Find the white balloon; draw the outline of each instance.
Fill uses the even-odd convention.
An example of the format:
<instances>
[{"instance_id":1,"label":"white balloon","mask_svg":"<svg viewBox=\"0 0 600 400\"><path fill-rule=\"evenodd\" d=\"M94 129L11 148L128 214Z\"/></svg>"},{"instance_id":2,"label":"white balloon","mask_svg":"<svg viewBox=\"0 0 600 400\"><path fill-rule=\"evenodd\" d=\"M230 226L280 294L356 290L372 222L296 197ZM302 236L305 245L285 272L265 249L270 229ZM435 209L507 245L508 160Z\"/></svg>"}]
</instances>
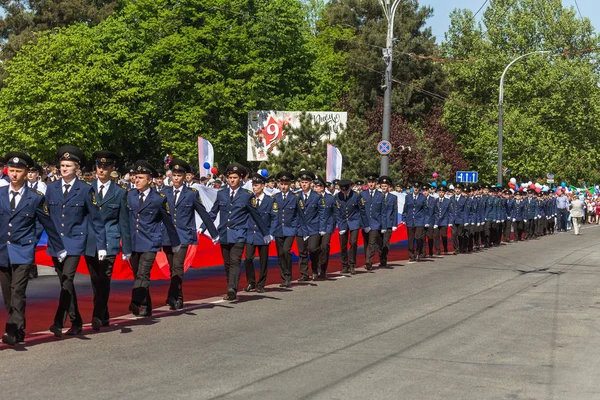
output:
<instances>
[{"instance_id":1,"label":"white balloon","mask_svg":"<svg viewBox=\"0 0 600 400\"><path fill-rule=\"evenodd\" d=\"M532 183L532 181L530 181L529 180L528 185L531 185Z\"/></svg>"},{"instance_id":2,"label":"white balloon","mask_svg":"<svg viewBox=\"0 0 600 400\"><path fill-rule=\"evenodd\" d=\"M535 183L535 187L539 189L541 188L541 184L537 183Z\"/></svg>"},{"instance_id":3,"label":"white balloon","mask_svg":"<svg viewBox=\"0 0 600 400\"><path fill-rule=\"evenodd\" d=\"M512 184L516 184L516 180L514 177L510 179L510 181Z\"/></svg>"}]
</instances>

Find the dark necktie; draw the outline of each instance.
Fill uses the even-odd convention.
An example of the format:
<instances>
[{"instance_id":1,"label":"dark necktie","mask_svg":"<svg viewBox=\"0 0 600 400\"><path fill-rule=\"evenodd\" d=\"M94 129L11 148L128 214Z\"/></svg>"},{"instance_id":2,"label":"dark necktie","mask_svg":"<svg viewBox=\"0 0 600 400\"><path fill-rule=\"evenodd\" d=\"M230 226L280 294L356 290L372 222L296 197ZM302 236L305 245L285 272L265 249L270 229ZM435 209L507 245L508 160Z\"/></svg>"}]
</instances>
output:
<instances>
[{"instance_id":1,"label":"dark necktie","mask_svg":"<svg viewBox=\"0 0 600 400\"><path fill-rule=\"evenodd\" d=\"M144 194L142 191L140 194L139 202L139 206L142 206L144 201Z\"/></svg>"},{"instance_id":2,"label":"dark necktie","mask_svg":"<svg viewBox=\"0 0 600 400\"><path fill-rule=\"evenodd\" d=\"M283 201L285 202L287 195L285 192L283 195Z\"/></svg>"},{"instance_id":3,"label":"dark necktie","mask_svg":"<svg viewBox=\"0 0 600 400\"><path fill-rule=\"evenodd\" d=\"M178 200L178 196L180 191L179 189L175 189L174 192L174 204L176 205Z\"/></svg>"},{"instance_id":4,"label":"dark necktie","mask_svg":"<svg viewBox=\"0 0 600 400\"><path fill-rule=\"evenodd\" d=\"M230 202L232 202L234 198L235 192L233 189L230 194Z\"/></svg>"},{"instance_id":5,"label":"dark necktie","mask_svg":"<svg viewBox=\"0 0 600 400\"><path fill-rule=\"evenodd\" d=\"M374 194L374 191L371 191L370 193L370 197L373 198Z\"/></svg>"},{"instance_id":6,"label":"dark necktie","mask_svg":"<svg viewBox=\"0 0 600 400\"><path fill-rule=\"evenodd\" d=\"M260 205L260 198L257 198L257 202L256 207L257 209Z\"/></svg>"},{"instance_id":7,"label":"dark necktie","mask_svg":"<svg viewBox=\"0 0 600 400\"><path fill-rule=\"evenodd\" d=\"M16 206L16 197L19 193L17 191L13 191L11 190L12 197L10 201L11 210L15 210Z\"/></svg>"},{"instance_id":8,"label":"dark necktie","mask_svg":"<svg viewBox=\"0 0 600 400\"><path fill-rule=\"evenodd\" d=\"M308 196L306 193L304 196L305 204L308 200Z\"/></svg>"},{"instance_id":9,"label":"dark necktie","mask_svg":"<svg viewBox=\"0 0 600 400\"><path fill-rule=\"evenodd\" d=\"M69 184L65 184L64 187L64 197L66 198L69 192L69 189L71 185Z\"/></svg>"},{"instance_id":10,"label":"dark necktie","mask_svg":"<svg viewBox=\"0 0 600 400\"><path fill-rule=\"evenodd\" d=\"M98 192L98 198L101 202L103 198L103 193L104 185L100 185Z\"/></svg>"}]
</instances>

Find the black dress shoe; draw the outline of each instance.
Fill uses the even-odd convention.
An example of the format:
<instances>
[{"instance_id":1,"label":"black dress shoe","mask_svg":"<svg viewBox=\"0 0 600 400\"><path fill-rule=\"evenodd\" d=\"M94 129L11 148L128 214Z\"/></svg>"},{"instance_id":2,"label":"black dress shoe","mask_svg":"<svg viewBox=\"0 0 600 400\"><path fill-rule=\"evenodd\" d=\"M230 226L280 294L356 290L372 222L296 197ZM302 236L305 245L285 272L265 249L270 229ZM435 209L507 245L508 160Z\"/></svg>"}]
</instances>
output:
<instances>
[{"instance_id":1,"label":"black dress shoe","mask_svg":"<svg viewBox=\"0 0 600 400\"><path fill-rule=\"evenodd\" d=\"M321 272L319 275L320 278L323 279L327 279L327 275L326 272Z\"/></svg>"},{"instance_id":2,"label":"black dress shoe","mask_svg":"<svg viewBox=\"0 0 600 400\"><path fill-rule=\"evenodd\" d=\"M288 287L286 281L282 282L279 286L280 287Z\"/></svg>"},{"instance_id":3,"label":"black dress shoe","mask_svg":"<svg viewBox=\"0 0 600 400\"><path fill-rule=\"evenodd\" d=\"M16 335L17 344L25 344L25 333L23 330L19 330Z\"/></svg>"},{"instance_id":4,"label":"black dress shoe","mask_svg":"<svg viewBox=\"0 0 600 400\"><path fill-rule=\"evenodd\" d=\"M103 326L103 322L98 318L97 317L93 317L92 320L92 329L95 331L100 331L101 327Z\"/></svg>"},{"instance_id":5,"label":"black dress shoe","mask_svg":"<svg viewBox=\"0 0 600 400\"><path fill-rule=\"evenodd\" d=\"M183 309L184 305L182 300L177 300L175 304L175 309L178 310Z\"/></svg>"},{"instance_id":6,"label":"black dress shoe","mask_svg":"<svg viewBox=\"0 0 600 400\"><path fill-rule=\"evenodd\" d=\"M102 325L103 327L107 327L110 326L110 321L108 320L104 320L106 321L103 321Z\"/></svg>"},{"instance_id":7,"label":"black dress shoe","mask_svg":"<svg viewBox=\"0 0 600 400\"><path fill-rule=\"evenodd\" d=\"M233 291L228 291L228 293L224 296L223 300L232 301L236 300L236 293Z\"/></svg>"},{"instance_id":8,"label":"black dress shoe","mask_svg":"<svg viewBox=\"0 0 600 400\"><path fill-rule=\"evenodd\" d=\"M75 336L80 335L84 332L83 331L81 326L72 326L65 334L69 336Z\"/></svg>"},{"instance_id":9,"label":"black dress shoe","mask_svg":"<svg viewBox=\"0 0 600 400\"><path fill-rule=\"evenodd\" d=\"M173 297L168 297L166 301L166 304L169 305L169 309L171 310L175 310L176 308L176 304L177 300Z\"/></svg>"},{"instance_id":10,"label":"black dress shoe","mask_svg":"<svg viewBox=\"0 0 600 400\"><path fill-rule=\"evenodd\" d=\"M251 284L247 284L249 285L243 289L245 292L249 292L255 289L255 285Z\"/></svg>"},{"instance_id":11,"label":"black dress shoe","mask_svg":"<svg viewBox=\"0 0 600 400\"><path fill-rule=\"evenodd\" d=\"M366 266L366 270L371 271L373 268L371 264L367 264Z\"/></svg>"},{"instance_id":12,"label":"black dress shoe","mask_svg":"<svg viewBox=\"0 0 600 400\"><path fill-rule=\"evenodd\" d=\"M129 311L131 311L133 315L138 316L140 315L140 307L136 304L132 302L131 302L129 306Z\"/></svg>"},{"instance_id":13,"label":"black dress shoe","mask_svg":"<svg viewBox=\"0 0 600 400\"><path fill-rule=\"evenodd\" d=\"M264 293L265 291L266 290L262 287L258 287L257 289L257 293Z\"/></svg>"},{"instance_id":14,"label":"black dress shoe","mask_svg":"<svg viewBox=\"0 0 600 400\"><path fill-rule=\"evenodd\" d=\"M349 270L348 267L344 267L341 272L343 274L348 274Z\"/></svg>"},{"instance_id":15,"label":"black dress shoe","mask_svg":"<svg viewBox=\"0 0 600 400\"><path fill-rule=\"evenodd\" d=\"M356 274L354 266L351 266L350 269L350 273L351 275L355 275Z\"/></svg>"},{"instance_id":16,"label":"black dress shoe","mask_svg":"<svg viewBox=\"0 0 600 400\"><path fill-rule=\"evenodd\" d=\"M307 276L303 276L297 280L299 281L297 282L303 282L310 281L310 278Z\"/></svg>"},{"instance_id":17,"label":"black dress shoe","mask_svg":"<svg viewBox=\"0 0 600 400\"><path fill-rule=\"evenodd\" d=\"M2 337L2 342L8 345L12 346L16 345L17 341L17 339L15 335L7 333L5 333Z\"/></svg>"},{"instance_id":18,"label":"black dress shoe","mask_svg":"<svg viewBox=\"0 0 600 400\"><path fill-rule=\"evenodd\" d=\"M147 306L140 306L139 311L140 309L139 316L145 317L149 317L152 316L152 308Z\"/></svg>"},{"instance_id":19,"label":"black dress shoe","mask_svg":"<svg viewBox=\"0 0 600 400\"><path fill-rule=\"evenodd\" d=\"M59 338L62 337L63 333L62 332L62 328L61 328L56 325L52 325L49 329L54 335L54 336Z\"/></svg>"},{"instance_id":20,"label":"black dress shoe","mask_svg":"<svg viewBox=\"0 0 600 400\"><path fill-rule=\"evenodd\" d=\"M419 256L416 257L416 262L420 262L421 261L421 257Z\"/></svg>"}]
</instances>

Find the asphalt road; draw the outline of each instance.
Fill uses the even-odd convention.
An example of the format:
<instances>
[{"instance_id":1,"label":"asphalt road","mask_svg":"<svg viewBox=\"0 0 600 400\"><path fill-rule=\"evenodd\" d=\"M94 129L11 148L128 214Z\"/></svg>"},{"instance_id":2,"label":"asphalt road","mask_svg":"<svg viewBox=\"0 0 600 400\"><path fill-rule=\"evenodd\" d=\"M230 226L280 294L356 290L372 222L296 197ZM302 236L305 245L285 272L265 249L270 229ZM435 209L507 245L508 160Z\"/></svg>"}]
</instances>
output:
<instances>
[{"instance_id":1,"label":"asphalt road","mask_svg":"<svg viewBox=\"0 0 600 400\"><path fill-rule=\"evenodd\" d=\"M522 399L600 399L600 227L585 228L581 236L564 233L525 243L511 244L470 255L453 256L417 263L396 262L394 270L379 270L350 277L295 286L292 291L271 290L264 294L242 294L238 302L228 303L215 298L200 300L188 306L184 313L164 313L153 319L127 320L99 334L60 340L49 338L19 348L0 351L1 398L24 399L73 398L98 399Z\"/></svg>"}]
</instances>

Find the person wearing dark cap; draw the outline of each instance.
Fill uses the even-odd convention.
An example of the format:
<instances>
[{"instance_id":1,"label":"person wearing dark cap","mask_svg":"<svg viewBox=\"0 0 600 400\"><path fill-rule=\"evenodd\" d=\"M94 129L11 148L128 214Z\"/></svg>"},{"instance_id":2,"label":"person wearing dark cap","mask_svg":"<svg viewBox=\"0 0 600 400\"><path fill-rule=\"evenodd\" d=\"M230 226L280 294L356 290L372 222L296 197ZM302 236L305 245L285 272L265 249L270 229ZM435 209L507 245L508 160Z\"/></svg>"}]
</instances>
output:
<instances>
[{"instance_id":1,"label":"person wearing dark cap","mask_svg":"<svg viewBox=\"0 0 600 400\"><path fill-rule=\"evenodd\" d=\"M28 169L27 180L27 184L30 189L37 190L45 194L47 189L47 185L42 181L41 182L40 178L42 171L42 167L38 164L34 164L34 166Z\"/></svg>"},{"instance_id":2,"label":"person wearing dark cap","mask_svg":"<svg viewBox=\"0 0 600 400\"><path fill-rule=\"evenodd\" d=\"M366 216L364 199L358 194L350 189L352 181L345 179L339 181L340 191L335 197L336 203L334 208L336 221L338 225L341 250L342 273L345 274L355 274L358 235L361 228L368 225L368 221ZM348 254L348 243L350 246L350 251Z\"/></svg>"},{"instance_id":3,"label":"person wearing dark cap","mask_svg":"<svg viewBox=\"0 0 600 400\"><path fill-rule=\"evenodd\" d=\"M58 260L62 262L67 254L60 236L49 214L45 198L41 192L31 189L25 184L28 168L33 167L33 161L27 154L19 152L9 152L7 156L8 175L11 181L9 185L0 189L0 286L8 316L2 341L11 346L24 341L25 332L26 290L29 277L29 265L34 263L37 240L36 225L38 221L48 234L48 247L56 255Z\"/></svg>"},{"instance_id":4,"label":"person wearing dark cap","mask_svg":"<svg viewBox=\"0 0 600 400\"><path fill-rule=\"evenodd\" d=\"M159 193L168 187L164 184L165 177L166 178L165 174L163 170L157 170L157 176L154 180L154 190L155 190Z\"/></svg>"},{"instance_id":5,"label":"person wearing dark cap","mask_svg":"<svg viewBox=\"0 0 600 400\"><path fill-rule=\"evenodd\" d=\"M201 201L197 190L192 187L185 187L184 182L185 174L191 170L191 166L185 161L174 157L169 164L173 186L166 187L160 192L166 196L174 225L179 236L180 250L175 252L167 230L164 224L162 230L162 244L170 269L170 284L166 301L171 310L183 309L183 296L182 285L184 277L184 264L189 245L194 245L198 243L195 213L199 215L203 222L203 227L207 229L215 242L218 238L218 232L210 216Z\"/></svg>"},{"instance_id":6,"label":"person wearing dark cap","mask_svg":"<svg viewBox=\"0 0 600 400\"><path fill-rule=\"evenodd\" d=\"M365 205L365 212L367 221L367 225L362 227L362 234L364 245L365 262L367 270L372 270L372 260L376 250L381 251L382 243L382 236L381 232L382 228L383 208L383 194L376 188L378 181L378 173L367 173L366 176L368 187L360 193Z\"/></svg>"},{"instance_id":7,"label":"person wearing dark cap","mask_svg":"<svg viewBox=\"0 0 600 400\"><path fill-rule=\"evenodd\" d=\"M408 238L408 253L410 262L420 261L421 255L423 250L424 234L424 228L427 211L427 204L426 197L419 192L421 186L417 181L413 185L413 193L406 196L405 200L404 209L402 215L402 220L405 224L407 228Z\"/></svg>"},{"instance_id":8,"label":"person wearing dark cap","mask_svg":"<svg viewBox=\"0 0 600 400\"><path fill-rule=\"evenodd\" d=\"M248 220L248 229L246 241L246 256L244 262L247 282L248 286L243 290L247 292L256 289L258 293L264 293L264 288L266 283L268 271L269 244L265 243L263 235L258 226L251 217ZM257 173L252 173L252 186L254 195L256 199L256 208L262 219L265 225L269 227L271 235L274 232L277 209L274 205L274 199L263 191L268 179ZM259 256L259 262L260 266L258 283L256 279L254 264L254 260L257 249Z\"/></svg>"},{"instance_id":9,"label":"person wearing dark cap","mask_svg":"<svg viewBox=\"0 0 600 400\"><path fill-rule=\"evenodd\" d=\"M448 227L453 219L453 211L450 198L446 197L447 189L445 185L441 185L438 189L439 198L435 200L434 219L434 247L436 255L441 255L440 241L441 241L444 253L444 254L448 254Z\"/></svg>"},{"instance_id":10,"label":"person wearing dark cap","mask_svg":"<svg viewBox=\"0 0 600 400\"><path fill-rule=\"evenodd\" d=\"M277 174L280 192L274 196L274 206L277 210L275 226L273 233L276 243L279 262L280 272L282 280L281 287L291 287L292 263L291 249L295 238L298 234L298 228L300 221L300 215L301 209L299 203L299 198L297 194L291 192L290 188L294 178L293 174L288 171L282 171Z\"/></svg>"},{"instance_id":11,"label":"person wearing dark cap","mask_svg":"<svg viewBox=\"0 0 600 400\"><path fill-rule=\"evenodd\" d=\"M532 189L527 189L527 198L525 202L525 214L527 222L526 223L526 240L533 239L535 238L535 222L537 218L536 209L537 211L537 200L535 197L535 191Z\"/></svg>"},{"instance_id":12,"label":"person wearing dark cap","mask_svg":"<svg viewBox=\"0 0 600 400\"><path fill-rule=\"evenodd\" d=\"M398 201L397 196L389 192L393 187L391 179L387 176L381 176L378 180L383 198L382 215L382 224L381 228L382 238L382 244L380 248L380 266L384 268L388 267L387 261L392 233L397 230L398 208Z\"/></svg>"},{"instance_id":13,"label":"person wearing dark cap","mask_svg":"<svg viewBox=\"0 0 600 400\"><path fill-rule=\"evenodd\" d=\"M111 173L115 171L115 165L119 158L118 154L108 151L96 151L92 157L95 164L97 179L93 181L91 185L96 201L96 206L102 219L106 234L106 242L102 248L106 250L106 257L101 259L98 254L100 249L93 235L88 235L85 252L85 259L90 276L93 292L93 299L92 328L97 331L103 326L108 326L110 317L108 310L108 304L112 272L117 254L122 251L125 258L130 257L132 252L129 219L127 205L127 191L112 181ZM88 221L88 232L93 232L92 221Z\"/></svg>"},{"instance_id":14,"label":"person wearing dark cap","mask_svg":"<svg viewBox=\"0 0 600 400\"><path fill-rule=\"evenodd\" d=\"M434 236L435 214L435 199L432 194L433 192L433 187L428 184L424 184L421 188L421 192L426 198L426 208L425 217L424 234L424 238L426 238L429 252L429 257L433 257L434 243ZM427 258L427 250L424 243L421 255L421 258Z\"/></svg>"},{"instance_id":15,"label":"person wearing dark cap","mask_svg":"<svg viewBox=\"0 0 600 400\"><path fill-rule=\"evenodd\" d=\"M130 190L127 195L127 203L129 214L130 231L132 250L130 261L135 279L129 309L136 316L152 316L152 303L149 290L150 282L150 272L157 254L160 250L163 242L162 229L164 229L169 238L172 253L177 253L181 247L181 243L173 219L166 195L162 193L158 193L151 188L152 180L158 175L154 167L144 160L138 160L134 166L136 189Z\"/></svg>"},{"instance_id":16,"label":"person wearing dark cap","mask_svg":"<svg viewBox=\"0 0 600 400\"><path fill-rule=\"evenodd\" d=\"M543 196L543 192L540 191L537 195L536 214L537 220L535 220L535 233L536 237L540 237L544 235L546 216L544 210L544 206L545 200Z\"/></svg>"},{"instance_id":17,"label":"person wearing dark cap","mask_svg":"<svg viewBox=\"0 0 600 400\"><path fill-rule=\"evenodd\" d=\"M6 164L6 160L2 158L0 158L0 187L8 186L10 182L10 178L6 175L4 173L4 169Z\"/></svg>"},{"instance_id":18,"label":"person wearing dark cap","mask_svg":"<svg viewBox=\"0 0 600 400\"><path fill-rule=\"evenodd\" d=\"M466 200L465 196L462 192L463 185L460 183L456 183L454 191L454 195L451 199L451 206L452 210L451 214L453 218L450 222L449 226L452 227L452 242L454 249L454 254L464 253L466 250L466 246L465 229L464 225L468 218L466 207Z\"/></svg>"},{"instance_id":19,"label":"person wearing dark cap","mask_svg":"<svg viewBox=\"0 0 600 400\"><path fill-rule=\"evenodd\" d=\"M97 255L99 260L104 260L107 256L105 227L97 205L97 199L91 185L87 184L76 178L77 170L86 163L85 155L78 147L65 145L59 148L56 154L60 165L61 179L48 185L46 197L50 215L62 239L68 254L62 262L58 259L58 255L49 248L48 253L52 256L53 262L61 284L60 298L53 325L49 329L57 337L62 337L62 330L68 316L72 327L67 331L67 335L78 335L82 333L82 326L83 322L78 307L74 281L75 274L81 256L85 254L88 234L95 240L98 251Z\"/></svg>"},{"instance_id":20,"label":"person wearing dark cap","mask_svg":"<svg viewBox=\"0 0 600 400\"><path fill-rule=\"evenodd\" d=\"M523 200L524 191L518 190L515 194L515 198L511 213L512 223L514 230L514 240L518 242L523 239L523 234L525 231L525 200Z\"/></svg>"},{"instance_id":21,"label":"person wearing dark cap","mask_svg":"<svg viewBox=\"0 0 600 400\"><path fill-rule=\"evenodd\" d=\"M326 183L321 177L317 176L314 182L314 191L322 197L325 204L323 216L325 223L325 228L324 233L321 237L319 259L319 278L326 279L327 275L328 264L330 253L330 245L331 235L334 233L336 225L335 216L335 199L331 194L326 192Z\"/></svg>"},{"instance_id":22,"label":"person wearing dark cap","mask_svg":"<svg viewBox=\"0 0 600 400\"><path fill-rule=\"evenodd\" d=\"M257 202L253 192L241 188L241 181L246 175L246 169L238 163L231 163L226 168L225 173L227 177L228 189L219 191L215 202L209 214L214 221L219 213L220 219L218 228L221 251L223 258L228 290L223 300L236 300L241 270L241 260L248 234L248 222L249 218L253 219L262 235L265 244L269 244L271 239L269 227L265 225L257 208Z\"/></svg>"},{"instance_id":23,"label":"person wearing dark cap","mask_svg":"<svg viewBox=\"0 0 600 400\"><path fill-rule=\"evenodd\" d=\"M511 234L512 222L512 208L514 205L514 199L511 197L512 193L509 189L505 189L503 192L505 204L505 209L503 213L503 243L509 243L511 242L510 238Z\"/></svg>"},{"instance_id":24,"label":"person wearing dark cap","mask_svg":"<svg viewBox=\"0 0 600 400\"><path fill-rule=\"evenodd\" d=\"M312 270L312 279L316 280L318 276L319 261L320 253L320 239L326 232L325 204L324 199L310 188L315 178L314 172L304 171L300 174L300 181L301 189L298 202L300 209L299 217L300 217L296 241L299 253L299 264L301 276L298 281L309 281L308 254L310 254L310 259Z\"/></svg>"},{"instance_id":25,"label":"person wearing dark cap","mask_svg":"<svg viewBox=\"0 0 600 400\"><path fill-rule=\"evenodd\" d=\"M484 247L488 248L493 245L495 239L496 231L496 223L498 210L496 198L496 189L493 185L488 188L488 195L486 199L485 210L485 215L484 236L485 238L484 243Z\"/></svg>"}]
</instances>

